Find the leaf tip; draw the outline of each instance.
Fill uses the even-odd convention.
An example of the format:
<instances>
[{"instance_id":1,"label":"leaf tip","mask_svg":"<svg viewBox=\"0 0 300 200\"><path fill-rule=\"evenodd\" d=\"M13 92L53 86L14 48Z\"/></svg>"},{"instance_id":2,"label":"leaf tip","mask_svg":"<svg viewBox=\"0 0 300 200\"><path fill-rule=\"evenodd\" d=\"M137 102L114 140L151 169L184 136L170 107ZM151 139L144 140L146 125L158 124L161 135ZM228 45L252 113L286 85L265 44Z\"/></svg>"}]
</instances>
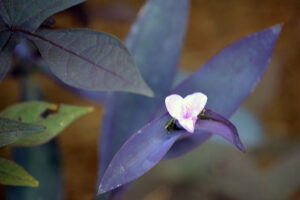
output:
<instances>
[{"instance_id":1,"label":"leaf tip","mask_svg":"<svg viewBox=\"0 0 300 200\"><path fill-rule=\"evenodd\" d=\"M148 97L154 98L153 97L155 96L154 93L150 87L145 83L144 85L139 88L142 88L138 91L134 91L134 93L139 93Z\"/></svg>"},{"instance_id":2,"label":"leaf tip","mask_svg":"<svg viewBox=\"0 0 300 200\"><path fill-rule=\"evenodd\" d=\"M280 34L278 33L280 33L282 29L283 23L279 23L281 24L277 24L271 27L270 29L272 30L273 34L278 35Z\"/></svg>"},{"instance_id":3,"label":"leaf tip","mask_svg":"<svg viewBox=\"0 0 300 200\"><path fill-rule=\"evenodd\" d=\"M154 98L153 97L155 96L153 91L149 88L147 92L144 94L148 97Z\"/></svg>"},{"instance_id":4,"label":"leaf tip","mask_svg":"<svg viewBox=\"0 0 300 200\"><path fill-rule=\"evenodd\" d=\"M235 130L236 128L237 137L235 137L235 142L234 143L237 148L244 153L246 153L246 149L244 145L241 140L241 139L238 134L236 127Z\"/></svg>"},{"instance_id":5,"label":"leaf tip","mask_svg":"<svg viewBox=\"0 0 300 200\"><path fill-rule=\"evenodd\" d=\"M94 111L94 107L90 106L88 106L87 109L87 113L90 113Z\"/></svg>"},{"instance_id":6,"label":"leaf tip","mask_svg":"<svg viewBox=\"0 0 300 200\"><path fill-rule=\"evenodd\" d=\"M39 181L34 179L32 185L32 187L39 187L40 183L39 185Z\"/></svg>"},{"instance_id":7,"label":"leaf tip","mask_svg":"<svg viewBox=\"0 0 300 200\"><path fill-rule=\"evenodd\" d=\"M100 184L98 190L97 195L100 195L106 192L106 190L104 190L101 183Z\"/></svg>"},{"instance_id":8,"label":"leaf tip","mask_svg":"<svg viewBox=\"0 0 300 200\"><path fill-rule=\"evenodd\" d=\"M240 140L237 144L237 148L244 153L246 153L246 149L242 142Z\"/></svg>"}]
</instances>

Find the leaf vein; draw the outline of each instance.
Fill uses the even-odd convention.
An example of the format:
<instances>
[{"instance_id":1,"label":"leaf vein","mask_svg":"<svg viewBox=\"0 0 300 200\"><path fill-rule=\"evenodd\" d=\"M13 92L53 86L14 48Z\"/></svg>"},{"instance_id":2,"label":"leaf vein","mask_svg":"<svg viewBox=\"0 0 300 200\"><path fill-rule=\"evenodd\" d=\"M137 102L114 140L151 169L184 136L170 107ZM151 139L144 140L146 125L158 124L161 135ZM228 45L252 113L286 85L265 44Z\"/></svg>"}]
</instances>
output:
<instances>
[{"instance_id":1,"label":"leaf vein","mask_svg":"<svg viewBox=\"0 0 300 200\"><path fill-rule=\"evenodd\" d=\"M133 84L132 82L125 79L118 74L105 68L102 66L94 62L83 56L82 56L75 52L62 46L59 44L55 43L55 42L43 37L40 35L32 33L31 32L20 29L17 30L28 35L32 37L40 40L52 45L57 48L64 51L73 56L77 57L90 64L100 69L101 69L109 74L118 78L126 84Z\"/></svg>"},{"instance_id":2,"label":"leaf vein","mask_svg":"<svg viewBox=\"0 0 300 200\"><path fill-rule=\"evenodd\" d=\"M38 15L42 13L46 10L50 8L52 8L57 4L61 2L63 0L59 0L55 1L47 7L43 9L40 10L31 16L27 18L23 19L25 20L20 22L21 24L17 26L21 27L26 23L33 18L37 17Z\"/></svg>"}]
</instances>

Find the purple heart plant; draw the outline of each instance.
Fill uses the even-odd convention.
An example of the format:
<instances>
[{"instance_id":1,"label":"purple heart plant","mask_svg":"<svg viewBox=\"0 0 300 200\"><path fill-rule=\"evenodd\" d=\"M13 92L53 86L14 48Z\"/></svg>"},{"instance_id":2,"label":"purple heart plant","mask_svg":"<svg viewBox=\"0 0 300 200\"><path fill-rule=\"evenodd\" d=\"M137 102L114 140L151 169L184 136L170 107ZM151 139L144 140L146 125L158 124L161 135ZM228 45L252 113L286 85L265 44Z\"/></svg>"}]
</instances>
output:
<instances>
[{"instance_id":1,"label":"purple heart plant","mask_svg":"<svg viewBox=\"0 0 300 200\"><path fill-rule=\"evenodd\" d=\"M281 30L281 25L276 25L269 28L244 37L223 49L197 70L174 88L173 83L185 33L189 8L189 0L148 0L142 9L127 38L126 43L127 47L131 52L139 69L145 81L153 90L155 94L155 98L149 98L132 94L112 92L108 94L106 101L106 108L102 125L99 153L99 175L97 187L97 194L100 199L108 199L113 197L127 184L140 177L162 160L177 157L190 151L207 140L214 134L221 136L244 152L245 148L240 139L236 127L229 121L230 117L253 90L263 75L269 62L277 39Z\"/></svg>"}]
</instances>

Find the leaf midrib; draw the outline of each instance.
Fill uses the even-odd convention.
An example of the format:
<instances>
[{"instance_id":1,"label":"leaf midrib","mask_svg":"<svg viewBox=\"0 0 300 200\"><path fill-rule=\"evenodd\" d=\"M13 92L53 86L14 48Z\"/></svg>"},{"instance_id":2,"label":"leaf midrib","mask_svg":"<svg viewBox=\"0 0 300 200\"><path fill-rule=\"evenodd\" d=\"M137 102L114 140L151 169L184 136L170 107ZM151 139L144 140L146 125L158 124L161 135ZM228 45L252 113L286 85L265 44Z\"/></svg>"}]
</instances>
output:
<instances>
[{"instance_id":1,"label":"leaf midrib","mask_svg":"<svg viewBox=\"0 0 300 200\"><path fill-rule=\"evenodd\" d=\"M96 63L85 57L80 55L73 51L62 46L61 45L54 42L40 35L33 33L30 32L25 30L16 28L16 31L20 32L35 38L41 40L54 46L76 57L77 57L86 62L116 77L127 84L131 85L135 85L132 82L127 80L123 78L118 74L103 67L103 66Z\"/></svg>"}]
</instances>

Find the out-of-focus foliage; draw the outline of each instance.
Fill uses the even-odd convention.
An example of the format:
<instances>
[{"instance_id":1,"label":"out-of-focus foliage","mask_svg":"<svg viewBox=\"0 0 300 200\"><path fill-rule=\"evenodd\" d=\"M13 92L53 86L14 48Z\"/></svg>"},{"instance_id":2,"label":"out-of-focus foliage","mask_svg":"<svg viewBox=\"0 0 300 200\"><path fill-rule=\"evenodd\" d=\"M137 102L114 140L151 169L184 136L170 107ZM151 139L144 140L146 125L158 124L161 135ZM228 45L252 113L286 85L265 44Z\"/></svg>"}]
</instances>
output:
<instances>
[{"instance_id":1,"label":"out-of-focus foliage","mask_svg":"<svg viewBox=\"0 0 300 200\"><path fill-rule=\"evenodd\" d=\"M61 166L61 153L56 141L55 139L43 144L38 146L30 147L17 147L13 149L13 156L14 160L24 167L27 171L39 181L39 187L35 188L23 187L15 187L11 186L7 188L6 196L7 200L20 200L18 199L27 200L39 199L50 200L64 200L64 188L62 171Z\"/></svg>"},{"instance_id":2,"label":"out-of-focus foliage","mask_svg":"<svg viewBox=\"0 0 300 200\"><path fill-rule=\"evenodd\" d=\"M5 117L11 119L19 120L26 123L34 123L46 127L46 130L28 137L22 140L20 140L13 144L15 146L30 146L42 144L48 141L54 137L58 134L73 121L82 115L91 112L93 108L76 106L64 105L57 105L49 103L43 102L33 101L31 102L21 103L10 107L1 112L0 115L1 117Z\"/></svg>"},{"instance_id":3,"label":"out-of-focus foliage","mask_svg":"<svg viewBox=\"0 0 300 200\"><path fill-rule=\"evenodd\" d=\"M21 199L25 200L40 199L50 200L57 199L55 200L63 199L64 193L63 183L61 171L61 154L59 146L57 144L56 139L52 139L52 140L44 144L33 147L17 147L13 148L12 153L12 158L18 163L28 170L35 178L39 180L39 187L34 189L27 187L7 187L6 196L6 200L17 200ZM31 103L35 100L39 100L43 99L43 95L40 89L40 86L33 80L31 76L26 76L22 78L22 88L21 101L30 101L26 103ZM54 107L56 105L43 102L36 102L33 104L43 104L40 107L48 105ZM52 114L50 113L42 113L45 114Z\"/></svg>"},{"instance_id":4,"label":"out-of-focus foliage","mask_svg":"<svg viewBox=\"0 0 300 200\"><path fill-rule=\"evenodd\" d=\"M41 132L45 130L45 127L41 125L37 125L33 124L23 123L19 121L9 119L0 117L0 147L7 145L29 136L35 133Z\"/></svg>"},{"instance_id":5,"label":"out-of-focus foliage","mask_svg":"<svg viewBox=\"0 0 300 200\"><path fill-rule=\"evenodd\" d=\"M296 143L285 141L268 141L263 148L256 148L249 150L247 154L242 154L227 146L213 142L208 142L204 144L198 149L183 157L161 163L151 172L145 176L145 180L139 180L133 187L129 194L125 195L125 199L135 198L142 199L141 194L147 194L150 196L154 195L155 188L167 188L169 195L168 199L173 199L178 200L185 199L198 199L202 198L212 200L217 198L223 198L232 200L237 199L245 200L258 199L278 200L289 199L299 189L300 180L292 177L300 175L299 169L300 165L299 155L300 150ZM270 164L263 162L268 157L273 157Z\"/></svg>"},{"instance_id":6,"label":"out-of-focus foliage","mask_svg":"<svg viewBox=\"0 0 300 200\"><path fill-rule=\"evenodd\" d=\"M0 158L0 183L2 184L9 185L22 186L26 186L37 187L39 184L40 183L36 180L29 174L20 166L14 162L3 158Z\"/></svg>"}]
</instances>

